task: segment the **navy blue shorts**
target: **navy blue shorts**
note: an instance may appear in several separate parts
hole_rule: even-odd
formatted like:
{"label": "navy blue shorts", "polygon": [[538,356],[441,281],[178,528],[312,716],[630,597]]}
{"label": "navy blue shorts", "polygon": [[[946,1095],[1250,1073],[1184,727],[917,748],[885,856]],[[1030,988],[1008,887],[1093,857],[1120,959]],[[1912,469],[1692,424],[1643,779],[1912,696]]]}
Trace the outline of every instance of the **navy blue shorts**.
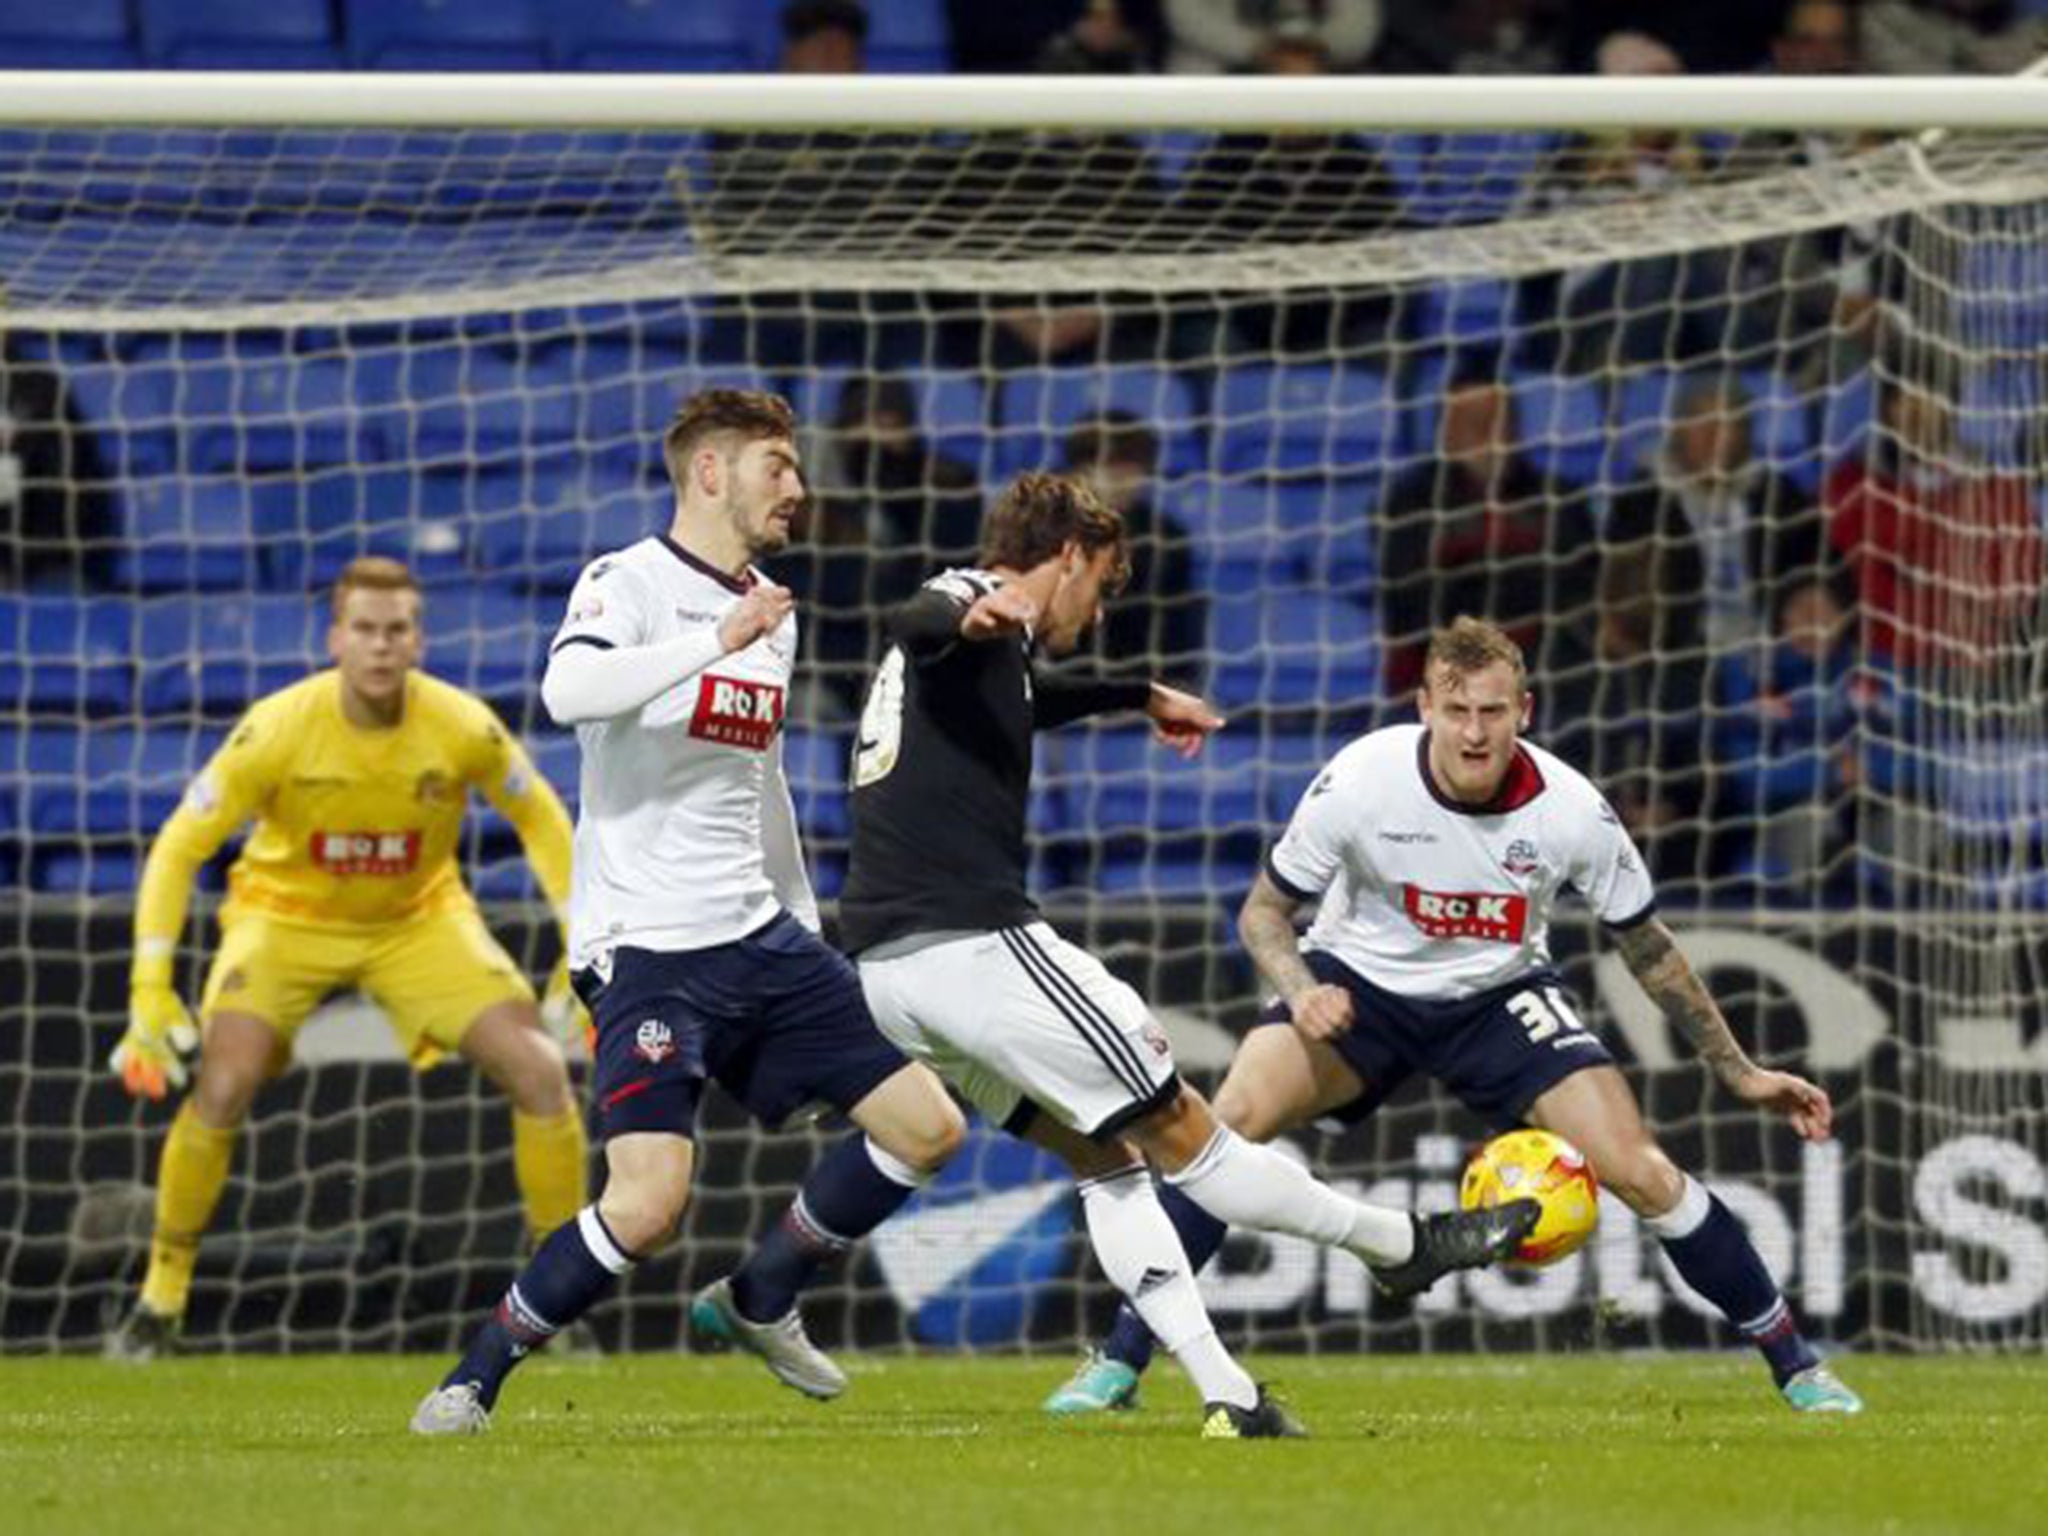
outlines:
{"label": "navy blue shorts", "polygon": [[743,939],[701,949],[670,953],[621,946],[615,953],[609,982],[588,970],[577,973],[574,985],[594,1018],[597,1036],[593,1091],[603,1138],[642,1130],[692,1135],[704,1080],[712,1077],[761,1122],[773,1128],[806,1105],[821,1102],[846,1111],[906,1065],[906,1059],[880,1035],[868,1010],[857,974],[849,962],[786,912]]}
{"label": "navy blue shorts", "polygon": [[[1425,1000],[1399,995],[1373,984],[1327,952],[1306,951],[1305,964],[1319,981],[1346,987],[1354,1001],[1355,1021],[1350,1031],[1329,1043],[1365,1084],[1362,1095],[1334,1111],[1334,1117],[1348,1124],[1364,1120],[1411,1076],[1417,1073],[1438,1082],[1482,1119],[1503,1129],[1525,1124],[1528,1107],[1550,1087],[1586,1067],[1614,1064],[1610,1051],[1579,1021],[1556,971],[1540,970],[1503,987],[1458,1000]],[[1286,1004],[1276,1002],[1261,1015],[1260,1025],[1290,1023]]]}

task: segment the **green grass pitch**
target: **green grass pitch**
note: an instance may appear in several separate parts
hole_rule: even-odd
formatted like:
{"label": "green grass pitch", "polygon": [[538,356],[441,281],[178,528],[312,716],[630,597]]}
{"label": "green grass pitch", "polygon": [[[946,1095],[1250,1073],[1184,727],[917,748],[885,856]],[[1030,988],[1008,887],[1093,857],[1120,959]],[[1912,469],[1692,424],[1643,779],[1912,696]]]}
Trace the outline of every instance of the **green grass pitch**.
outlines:
{"label": "green grass pitch", "polygon": [[850,1361],[855,1386],[838,1404],[813,1405],[774,1385],[750,1360],[677,1356],[532,1363],[512,1382],[491,1435],[477,1441],[416,1441],[405,1432],[410,1409],[444,1364],[421,1358],[188,1359],[141,1367],[68,1359],[0,1360],[0,1530],[15,1536],[130,1533],[617,1536],[644,1531],[999,1536],[1124,1531],[1134,1536],[1518,1532],[1738,1533],[2048,1531],[2048,1361],[2021,1358],[1849,1359],[1843,1369],[1871,1403],[1859,1420],[1802,1420],[1777,1402],[1755,1362],[1728,1356],[1526,1358],[1461,1361],[1268,1357],[1253,1364],[1280,1385],[1315,1435],[1309,1442],[1203,1443],[1191,1391],[1173,1369],[1155,1371],[1140,1412],[1078,1424],[1047,1421],[1036,1403],[1067,1369],[1061,1360],[867,1357]]}

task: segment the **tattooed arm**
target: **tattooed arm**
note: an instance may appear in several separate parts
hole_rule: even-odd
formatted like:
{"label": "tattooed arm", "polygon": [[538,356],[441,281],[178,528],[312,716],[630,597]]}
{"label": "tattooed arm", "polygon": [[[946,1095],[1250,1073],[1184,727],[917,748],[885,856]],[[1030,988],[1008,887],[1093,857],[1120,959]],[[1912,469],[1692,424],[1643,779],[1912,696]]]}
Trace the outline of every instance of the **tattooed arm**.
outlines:
{"label": "tattooed arm", "polygon": [[1661,920],[1653,917],[1617,933],[1619,951],[1635,979],[1666,1019],[1685,1037],[1726,1088],[1744,1101],[1782,1114],[1804,1139],[1826,1140],[1831,1131],[1832,1108],[1825,1090],[1795,1075],[1763,1068],[1749,1058],[1735,1039],[1721,1011]]}
{"label": "tattooed arm", "polygon": [[1240,914],[1237,930],[1262,977],[1288,1005],[1294,1025],[1308,1040],[1325,1040],[1349,1031],[1354,1021],[1352,997],[1345,988],[1319,982],[1302,958],[1294,917],[1301,898],[1281,888],[1270,873],[1262,870]]}

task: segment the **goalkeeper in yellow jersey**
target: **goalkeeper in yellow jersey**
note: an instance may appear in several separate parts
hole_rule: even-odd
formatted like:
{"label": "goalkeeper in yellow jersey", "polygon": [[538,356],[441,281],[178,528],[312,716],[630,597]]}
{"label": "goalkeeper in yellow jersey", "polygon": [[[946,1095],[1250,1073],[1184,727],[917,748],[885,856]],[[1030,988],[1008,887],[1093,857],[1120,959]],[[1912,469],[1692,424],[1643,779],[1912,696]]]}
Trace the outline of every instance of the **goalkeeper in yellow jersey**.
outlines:
{"label": "goalkeeper in yellow jersey", "polygon": [[[550,903],[561,913],[568,894],[572,832],[562,804],[488,707],[473,696],[415,670],[422,650],[421,594],[405,566],[369,557],[346,568],[335,587],[328,647],[335,666],[256,702],[193,783],[151,848],[138,895],[128,1028],[110,1062],[130,1093],[157,1099],[186,1083],[185,1053],[199,1046],[197,1083],[176,1116],[162,1153],[148,1269],[139,1304],[110,1343],[110,1352],[146,1358],[171,1346],[179,1333],[201,1238],[217,1206],[240,1129],[259,1086],[288,1063],[295,1034],[328,993],[358,987],[384,1008],[416,1069],[458,1051],[507,1094],[513,1110],[515,1172],[530,1231],[544,1235],[573,1218],[584,1201],[586,1140],[559,1046],[544,1029],[530,984],[488,931],[454,859],[470,788],[479,789],[513,824]],[[204,985],[198,1030],[173,986],[173,963],[197,869],[250,820],[255,826],[230,872],[220,945]],[[561,968],[548,987],[548,1014],[564,1017],[573,1006]]]}

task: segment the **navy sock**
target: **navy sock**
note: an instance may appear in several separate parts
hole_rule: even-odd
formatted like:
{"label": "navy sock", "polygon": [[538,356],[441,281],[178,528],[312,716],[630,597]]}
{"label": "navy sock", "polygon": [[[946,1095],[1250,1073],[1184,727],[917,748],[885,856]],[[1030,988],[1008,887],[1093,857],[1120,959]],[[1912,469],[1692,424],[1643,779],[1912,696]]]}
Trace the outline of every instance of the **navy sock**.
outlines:
{"label": "navy sock", "polygon": [[1819,1358],[1798,1330],[1785,1299],[1740,1222],[1717,1197],[1708,1196],[1708,1212],[1698,1226],[1684,1236],[1659,1238],[1674,1266],[1690,1286],[1724,1313],[1737,1330],[1763,1353],[1778,1384],[1819,1362]]}
{"label": "navy sock", "polygon": [[[1228,1230],[1227,1225],[1199,1206],[1175,1185],[1161,1181],[1158,1190],[1160,1202],[1177,1231],[1193,1272],[1198,1273],[1223,1246]],[[1157,1341],[1128,1300],[1120,1305],[1113,1325],[1103,1344],[1103,1353],[1141,1373],[1149,1366]]]}
{"label": "navy sock", "polygon": [[474,1383],[485,1408],[493,1407],[506,1378],[522,1358],[595,1305],[635,1261],[612,1238],[593,1205],[549,1235],[515,1281],[493,1314],[471,1339],[464,1355],[442,1384]]}
{"label": "navy sock", "polygon": [[752,1322],[775,1321],[791,1311],[801,1290],[826,1265],[898,1210],[924,1180],[918,1173],[856,1133],[831,1149],[817,1164],[776,1226],[763,1236],[730,1281],[734,1302],[741,1316]]}

